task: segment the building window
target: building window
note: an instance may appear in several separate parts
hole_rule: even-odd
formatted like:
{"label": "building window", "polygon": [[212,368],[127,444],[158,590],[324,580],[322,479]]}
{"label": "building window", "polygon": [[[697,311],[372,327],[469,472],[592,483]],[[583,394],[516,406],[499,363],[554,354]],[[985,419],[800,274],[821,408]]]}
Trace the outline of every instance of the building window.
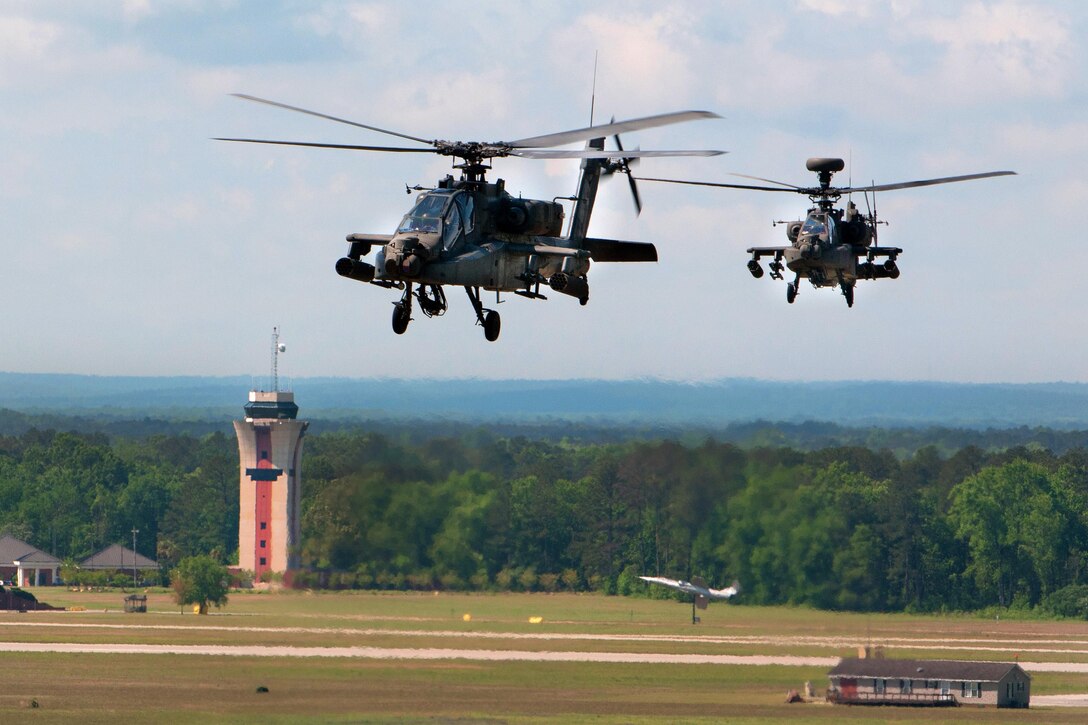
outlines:
{"label": "building window", "polygon": [[882,679],[874,679],[874,694],[884,694],[886,689],[886,680]]}
{"label": "building window", "polygon": [[266,559],[265,557],[260,557],[259,562],[259,564],[263,566],[267,564]]}
{"label": "building window", "polygon": [[899,680],[899,687],[901,694],[911,694],[912,690],[912,680]]}
{"label": "building window", "polygon": [[260,548],[266,548],[266,540],[260,540]]}
{"label": "building window", "polygon": [[267,522],[263,521],[261,522],[260,523],[260,529],[262,530],[266,530],[267,528]]}

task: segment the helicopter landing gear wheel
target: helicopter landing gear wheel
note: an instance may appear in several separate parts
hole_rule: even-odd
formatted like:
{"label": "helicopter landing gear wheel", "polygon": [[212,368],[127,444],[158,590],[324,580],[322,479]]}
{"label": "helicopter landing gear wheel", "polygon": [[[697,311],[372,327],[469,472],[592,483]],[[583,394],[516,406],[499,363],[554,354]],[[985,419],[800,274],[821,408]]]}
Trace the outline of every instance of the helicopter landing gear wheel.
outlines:
{"label": "helicopter landing gear wheel", "polygon": [[399,335],[404,334],[411,320],[412,294],[412,284],[408,283],[400,301],[395,303],[392,318],[392,328],[395,333]]}
{"label": "helicopter landing gear wheel", "polygon": [[793,283],[788,283],[786,290],[786,299],[789,304],[793,304],[796,298],[797,294],[797,286]]}
{"label": "helicopter landing gear wheel", "polygon": [[485,338],[488,342],[493,342],[498,339],[500,333],[501,321],[499,313],[494,310],[486,310],[483,323]]}
{"label": "helicopter landing gear wheel", "polygon": [[392,328],[395,333],[399,335],[404,334],[411,319],[410,314],[401,303],[395,303],[392,318]]}
{"label": "helicopter landing gear wheel", "polygon": [[484,329],[485,339],[490,342],[494,342],[499,336],[501,325],[500,315],[497,311],[483,308],[478,287],[472,287],[466,286],[465,288],[472,304],[477,317],[477,324],[481,325]]}
{"label": "helicopter landing gear wheel", "polygon": [[852,308],[854,301],[854,285],[848,285],[844,284],[842,287],[842,292],[845,298],[847,304],[849,308]]}

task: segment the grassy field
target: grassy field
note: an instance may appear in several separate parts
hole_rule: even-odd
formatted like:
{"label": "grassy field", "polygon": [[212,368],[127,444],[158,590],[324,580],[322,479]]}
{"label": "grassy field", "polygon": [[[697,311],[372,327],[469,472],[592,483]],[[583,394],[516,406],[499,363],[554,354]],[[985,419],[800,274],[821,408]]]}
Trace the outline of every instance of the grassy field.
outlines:
{"label": "grassy field", "polygon": [[[553,721],[642,722],[797,721],[1088,722],[1088,709],[1037,707],[1025,712],[962,708],[940,711],[835,707],[823,704],[785,705],[786,692],[810,680],[822,694],[828,667],[764,665],[595,663],[591,662],[494,662],[465,659],[387,660],[356,658],[14,652],[0,654],[6,686],[0,691],[0,720],[44,723],[78,721],[255,722],[549,722]],[[830,613],[802,609],[712,605],[696,627],[690,623],[690,606],[673,601],[580,595],[499,595],[259,592],[232,593],[228,607],[203,617],[179,609],[165,592],[150,592],[148,614],[121,614],[123,594],[78,592],[47,588],[34,592],[52,605],[84,608],[79,612],[0,613],[0,642],[250,646],[443,648],[563,652],[614,652],[831,657],[855,654],[860,643],[883,644],[889,656],[1067,662],[1088,662],[1088,623],[1021,621],[955,617]],[[1088,693],[1088,674],[1038,673],[1033,678],[1032,694]]]}

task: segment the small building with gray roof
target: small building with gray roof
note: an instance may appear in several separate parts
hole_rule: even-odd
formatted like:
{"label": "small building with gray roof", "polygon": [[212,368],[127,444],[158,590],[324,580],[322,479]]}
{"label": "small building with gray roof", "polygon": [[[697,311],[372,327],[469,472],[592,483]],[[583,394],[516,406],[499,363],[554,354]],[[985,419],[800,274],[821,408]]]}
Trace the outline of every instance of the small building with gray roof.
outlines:
{"label": "small building with gray roof", "polygon": [[867,658],[844,658],[829,673],[828,699],[834,703],[870,705],[947,706],[974,704],[995,706],[1001,708],[1025,708],[1029,707],[1031,678],[1018,664],[1012,663],[944,660],[922,660]]}
{"label": "small building with gray roof", "polygon": [[159,572],[159,566],[157,562],[119,544],[114,544],[82,560],[79,565],[80,570],[95,571],[109,571],[132,576],[134,569],[142,575],[148,572]]}
{"label": "small building with gray roof", "polygon": [[60,560],[9,534],[5,534],[0,537],[0,577],[5,583],[10,582],[18,586],[30,586],[51,585],[57,583],[59,579]]}

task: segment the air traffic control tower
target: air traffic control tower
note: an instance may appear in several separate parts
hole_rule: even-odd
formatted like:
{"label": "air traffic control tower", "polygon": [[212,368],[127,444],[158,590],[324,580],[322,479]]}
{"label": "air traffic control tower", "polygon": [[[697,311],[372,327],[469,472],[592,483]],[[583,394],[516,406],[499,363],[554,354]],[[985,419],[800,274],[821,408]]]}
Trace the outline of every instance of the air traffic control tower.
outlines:
{"label": "air traffic control tower", "polygon": [[253,571],[258,582],[265,572],[284,573],[299,567],[301,479],[302,443],[309,422],[297,420],[298,409],[293,392],[279,391],[278,370],[278,355],[287,349],[279,341],[278,329],[274,328],[272,340],[272,383],[270,391],[251,390],[245,407],[245,419],[234,423],[239,448],[240,472],[239,567]]}

